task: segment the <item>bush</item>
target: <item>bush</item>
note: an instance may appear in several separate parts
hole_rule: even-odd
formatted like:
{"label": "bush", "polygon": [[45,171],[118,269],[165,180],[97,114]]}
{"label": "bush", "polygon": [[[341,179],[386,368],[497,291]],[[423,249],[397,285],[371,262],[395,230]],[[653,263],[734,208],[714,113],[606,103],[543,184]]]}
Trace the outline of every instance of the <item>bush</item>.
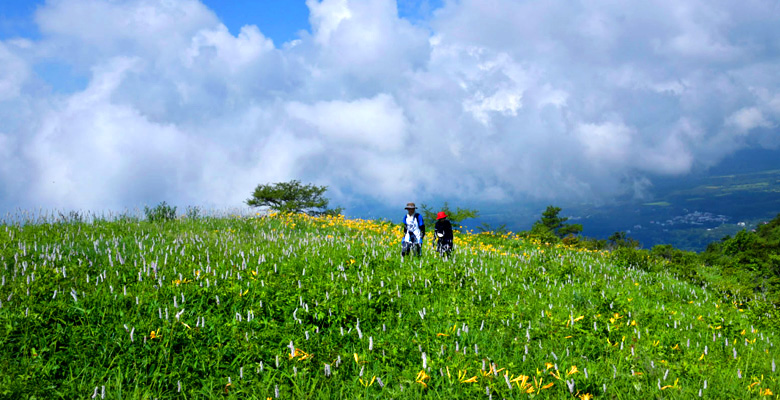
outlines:
{"label": "bush", "polygon": [[621,247],[612,251],[611,254],[612,261],[617,265],[627,268],[633,268],[649,272],[652,270],[655,263],[651,262],[649,252],[642,250],[629,247]]}
{"label": "bush", "polygon": [[200,218],[201,214],[201,210],[199,207],[195,206],[188,206],[186,210],[186,217],[187,219],[196,220]]}
{"label": "bush", "polygon": [[59,217],[58,222],[65,223],[84,223],[84,216],[77,211],[70,211],[66,214],[61,213],[63,212],[59,212]]}
{"label": "bush", "polygon": [[176,207],[171,207],[164,201],[153,208],[152,208],[151,209],[147,206],[144,207],[144,212],[146,217],[148,221],[153,222],[164,222],[176,219]]}

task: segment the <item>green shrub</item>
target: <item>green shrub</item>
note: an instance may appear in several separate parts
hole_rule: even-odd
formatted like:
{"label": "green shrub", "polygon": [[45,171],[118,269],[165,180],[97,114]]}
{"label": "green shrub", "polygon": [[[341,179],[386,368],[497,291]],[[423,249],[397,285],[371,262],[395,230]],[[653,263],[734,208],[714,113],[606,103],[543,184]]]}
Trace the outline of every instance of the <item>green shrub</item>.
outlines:
{"label": "green shrub", "polygon": [[186,209],[186,214],[185,214],[187,219],[198,220],[201,216],[201,210],[199,207],[195,206],[188,206]]}
{"label": "green shrub", "polygon": [[148,221],[153,222],[164,222],[174,220],[176,217],[176,207],[167,205],[168,204],[164,201],[151,209],[147,206],[144,207],[144,212],[146,217]]}
{"label": "green shrub", "polygon": [[66,214],[61,213],[63,212],[59,212],[59,222],[64,223],[84,223],[84,216],[77,211],[70,211]]}
{"label": "green shrub", "polygon": [[642,250],[629,247],[621,247],[611,252],[611,260],[617,265],[626,268],[634,268],[648,272],[656,268],[653,268],[656,263],[652,262],[649,252]]}

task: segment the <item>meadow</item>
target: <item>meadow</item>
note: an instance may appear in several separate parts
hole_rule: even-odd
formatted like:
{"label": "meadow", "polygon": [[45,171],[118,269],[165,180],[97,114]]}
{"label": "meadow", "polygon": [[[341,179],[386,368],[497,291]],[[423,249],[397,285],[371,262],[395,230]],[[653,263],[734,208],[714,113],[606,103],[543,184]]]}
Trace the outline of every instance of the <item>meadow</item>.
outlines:
{"label": "meadow", "polygon": [[458,234],[452,259],[439,259],[428,246],[422,258],[400,258],[400,228],[388,222],[274,214],[264,215],[190,218],[154,223],[134,218],[80,222],[5,223],[0,229],[0,398],[17,399],[91,398],[110,399],[380,398],[591,399],[681,398],[742,399],[779,397],[777,334],[772,331],[763,305],[683,282],[668,273],[651,273],[613,263],[609,253],[522,240],[512,234]]}

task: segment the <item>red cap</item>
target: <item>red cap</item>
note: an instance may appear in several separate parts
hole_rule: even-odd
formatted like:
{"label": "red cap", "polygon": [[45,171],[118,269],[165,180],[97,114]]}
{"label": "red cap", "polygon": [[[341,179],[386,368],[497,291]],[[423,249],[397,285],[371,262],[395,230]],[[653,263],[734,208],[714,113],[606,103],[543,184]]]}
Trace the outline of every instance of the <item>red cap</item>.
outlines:
{"label": "red cap", "polygon": [[438,212],[436,220],[440,219],[445,218],[447,217],[445,213],[443,211],[439,211],[441,212]]}

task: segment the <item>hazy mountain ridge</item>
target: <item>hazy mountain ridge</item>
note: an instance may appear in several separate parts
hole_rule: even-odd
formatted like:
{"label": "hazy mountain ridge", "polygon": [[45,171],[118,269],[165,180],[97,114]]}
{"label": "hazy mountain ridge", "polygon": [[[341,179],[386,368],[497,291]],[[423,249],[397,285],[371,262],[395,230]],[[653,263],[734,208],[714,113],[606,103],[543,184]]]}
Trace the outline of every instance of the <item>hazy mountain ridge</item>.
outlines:
{"label": "hazy mountain ridge", "polygon": [[491,205],[480,207],[480,217],[465,224],[470,228],[478,228],[482,223],[494,227],[504,226],[511,231],[522,231],[530,229],[534,221],[538,220],[546,205],[553,204],[563,208],[562,214],[572,221],[583,225],[583,235],[596,238],[606,238],[617,231],[623,231],[647,248],[660,244],[670,244],[679,249],[701,251],[710,243],[736,233],[743,229],[755,229],[758,225],[775,217],[780,210],[780,167],[780,151],[774,150],[753,149],[743,151],[713,167],[684,177],[654,178],[647,197],[643,199],[626,197],[605,205],[557,203],[553,201],[502,206]]}

